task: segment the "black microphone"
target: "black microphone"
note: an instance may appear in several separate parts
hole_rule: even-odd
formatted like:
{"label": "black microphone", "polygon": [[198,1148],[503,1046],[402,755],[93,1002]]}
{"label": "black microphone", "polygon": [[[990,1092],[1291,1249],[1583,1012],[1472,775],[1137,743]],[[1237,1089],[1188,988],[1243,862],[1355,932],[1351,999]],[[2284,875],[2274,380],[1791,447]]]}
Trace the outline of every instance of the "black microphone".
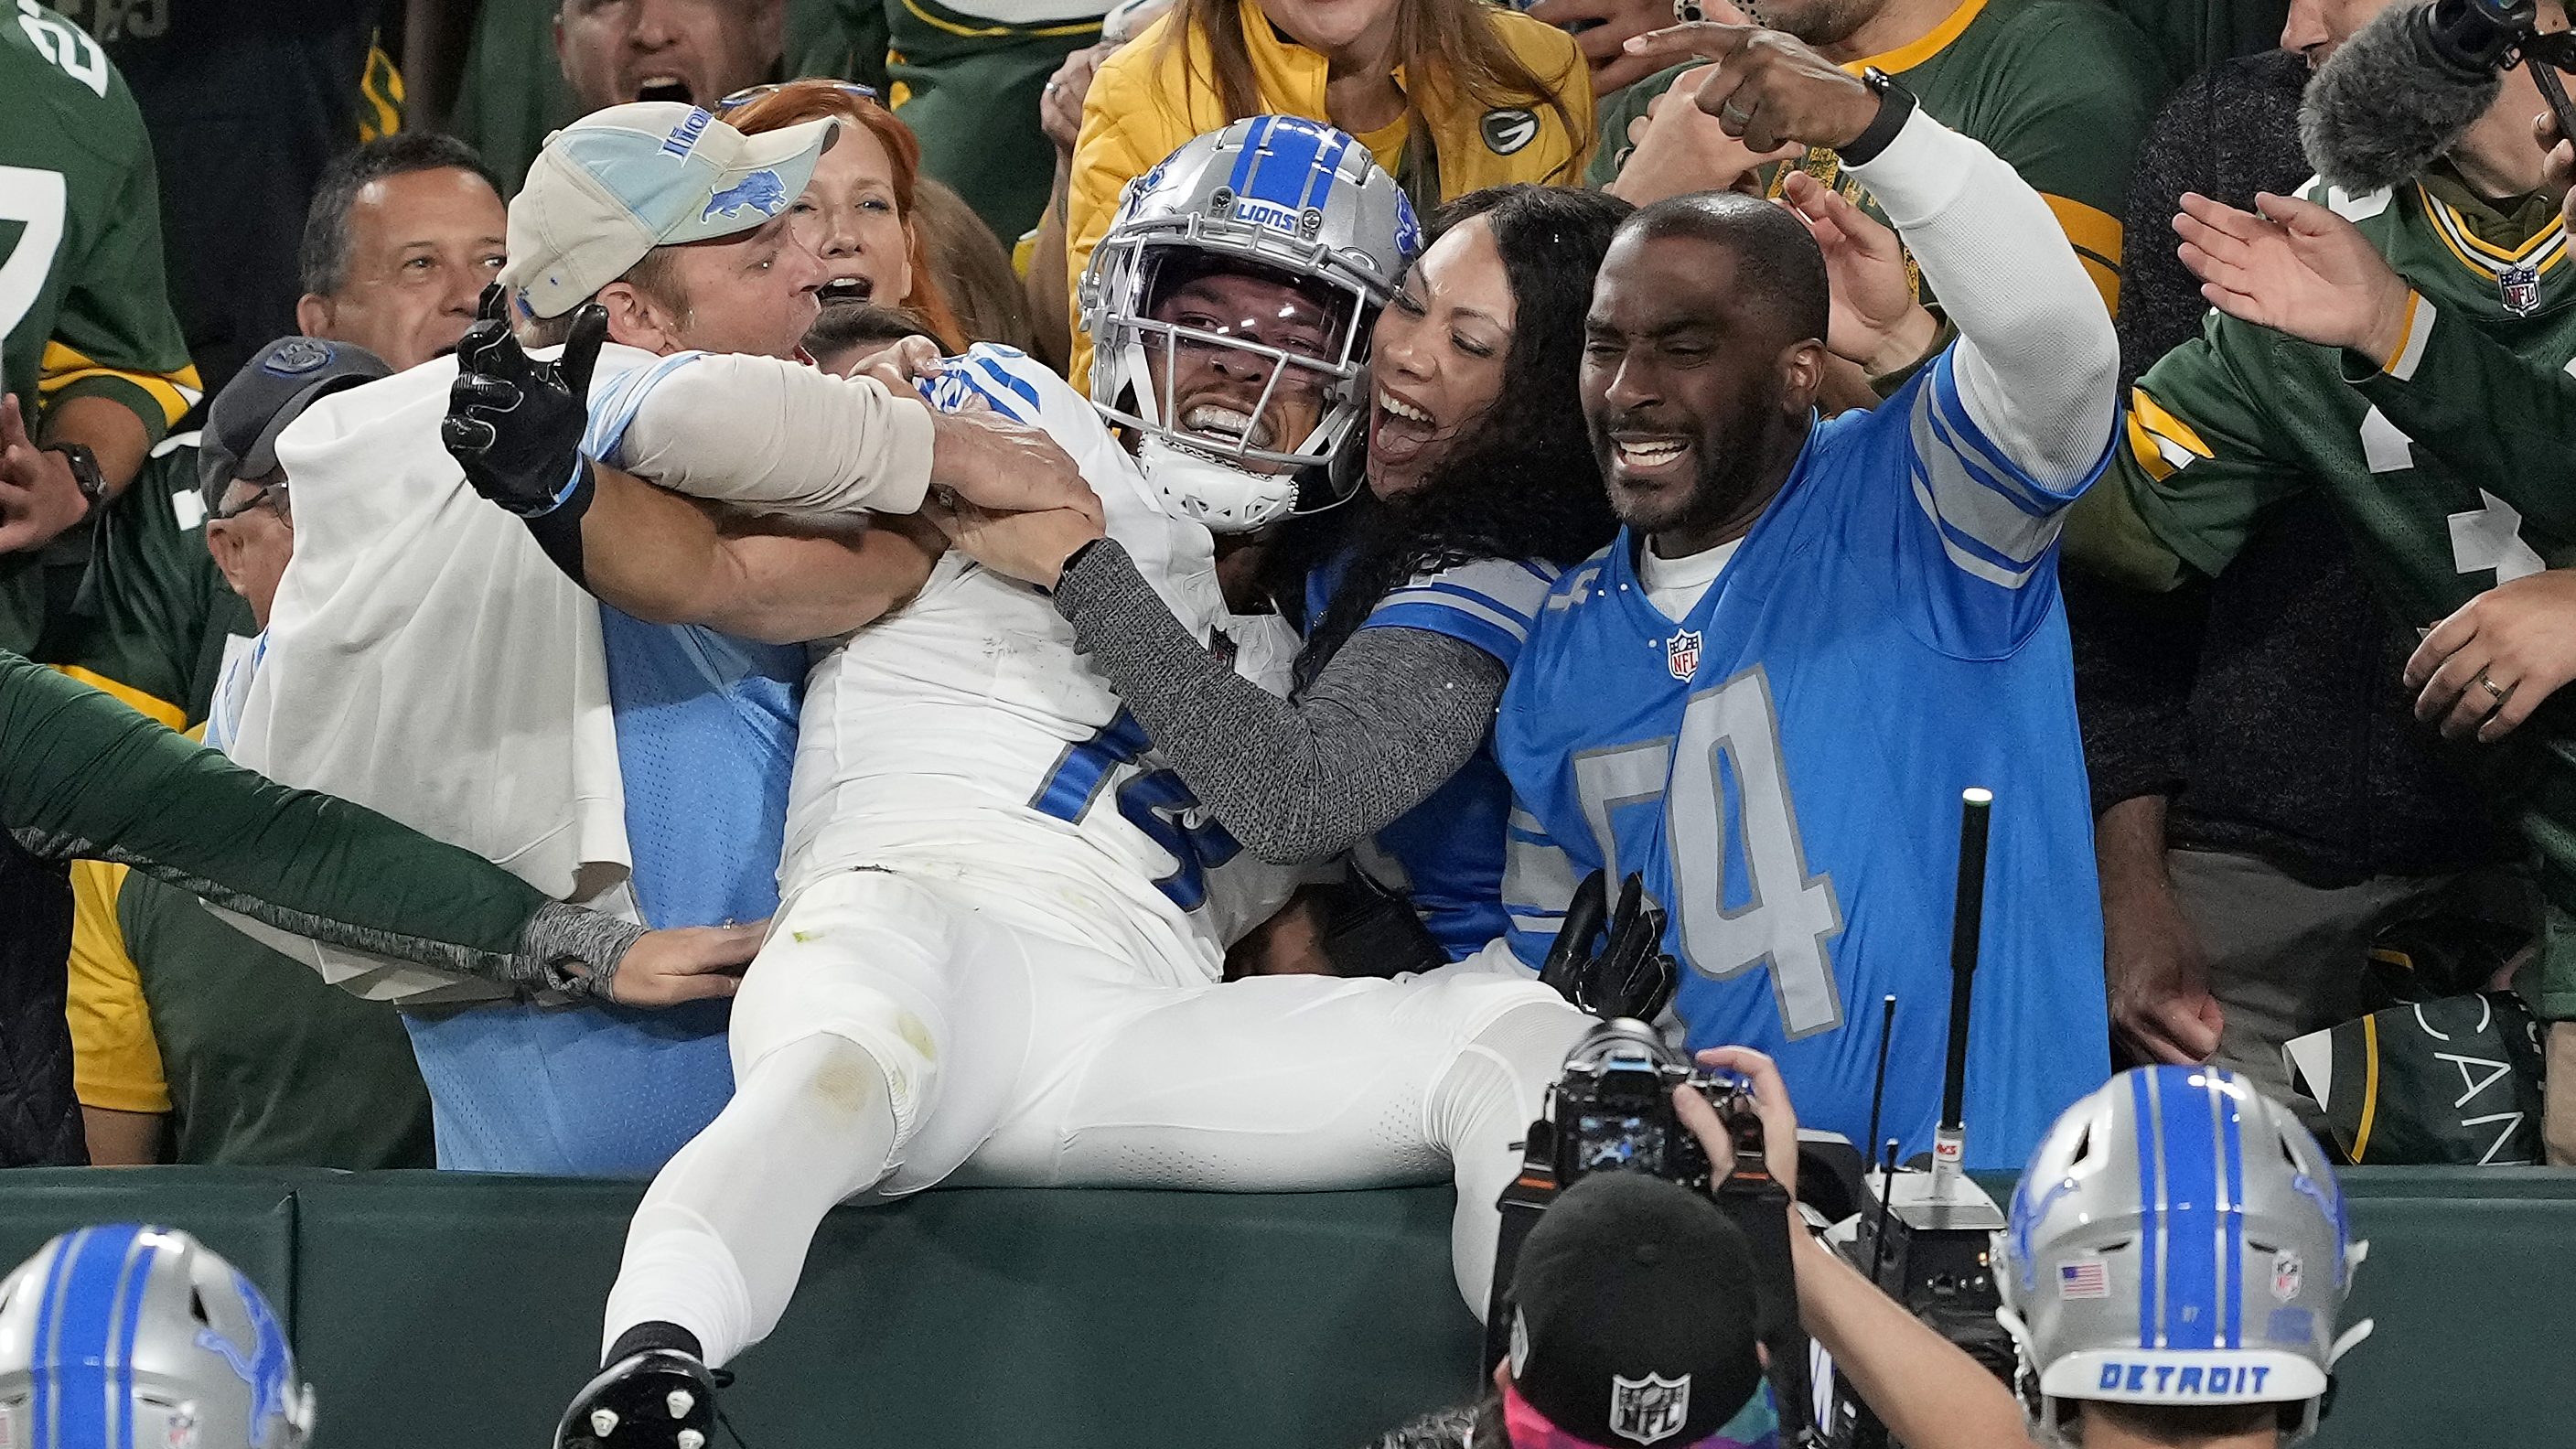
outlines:
{"label": "black microphone", "polygon": [[2301,105],[2300,134],[2304,154],[2325,181],[2358,195],[2410,181],[2450,150],[2501,94],[2502,64],[2518,36],[2490,19],[2492,5],[2476,0],[2444,0],[2429,6],[2401,0],[2359,29],[2311,79]]}

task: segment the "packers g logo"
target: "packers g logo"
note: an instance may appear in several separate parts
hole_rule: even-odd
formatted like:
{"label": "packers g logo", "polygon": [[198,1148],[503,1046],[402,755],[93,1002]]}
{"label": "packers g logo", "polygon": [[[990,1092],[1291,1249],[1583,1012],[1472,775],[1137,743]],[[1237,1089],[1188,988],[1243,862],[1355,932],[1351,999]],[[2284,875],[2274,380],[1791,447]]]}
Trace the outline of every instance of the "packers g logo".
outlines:
{"label": "packers g logo", "polygon": [[1540,123],[1538,117],[1528,108],[1497,108],[1484,114],[1480,123],[1481,135],[1488,147],[1498,155],[1511,155],[1524,148],[1539,135]]}

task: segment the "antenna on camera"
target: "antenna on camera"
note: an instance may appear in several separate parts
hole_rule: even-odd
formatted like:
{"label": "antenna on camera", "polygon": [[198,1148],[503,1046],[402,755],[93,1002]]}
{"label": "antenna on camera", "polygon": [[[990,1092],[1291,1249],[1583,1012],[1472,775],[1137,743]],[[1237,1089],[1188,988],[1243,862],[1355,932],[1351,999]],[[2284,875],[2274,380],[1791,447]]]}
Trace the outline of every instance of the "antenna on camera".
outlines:
{"label": "antenna on camera", "polygon": [[1955,1190],[1965,1161],[1963,1109],[1972,981],[1979,957],[1990,822],[1993,794],[1985,788],[1973,787],[1963,791],[1959,858],[1950,959],[1952,980],[1941,1116],[1935,1135],[1932,1192],[1935,1201],[1947,1201]]}
{"label": "antenna on camera", "polygon": [[1883,998],[1881,1030],[1873,1085],[1868,1134],[1863,1140],[1865,1144],[1879,1143],[1882,1113],[1897,1000],[1896,994],[1890,993]]}

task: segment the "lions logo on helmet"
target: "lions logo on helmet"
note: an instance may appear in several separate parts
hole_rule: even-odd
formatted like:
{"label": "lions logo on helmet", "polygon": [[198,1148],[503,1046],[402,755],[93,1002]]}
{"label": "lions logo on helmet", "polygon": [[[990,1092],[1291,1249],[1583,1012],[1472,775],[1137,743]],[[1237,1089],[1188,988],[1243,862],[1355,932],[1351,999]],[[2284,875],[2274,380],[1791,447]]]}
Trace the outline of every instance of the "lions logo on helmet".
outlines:
{"label": "lions logo on helmet", "polygon": [[255,1284],[185,1232],[133,1223],[78,1229],[54,1239],[0,1283],[0,1444],[30,1449],[303,1449],[313,1423],[313,1395],[299,1378],[283,1327]]}
{"label": "lions logo on helmet", "polygon": [[[1090,395],[1104,417],[1140,435],[1139,464],[1169,510],[1220,532],[1248,531],[1297,511],[1343,501],[1357,471],[1326,469],[1366,412],[1361,376],[1371,323],[1420,247],[1421,227],[1400,187],[1352,136],[1297,116],[1256,116],[1189,141],[1130,187],[1080,281],[1084,326],[1095,342]],[[1216,275],[1269,283],[1301,300],[1276,310],[1320,317],[1320,346],[1301,332],[1283,345],[1276,321],[1258,317],[1223,323],[1159,316],[1177,291]],[[1258,392],[1222,404],[1193,405],[1181,392],[1184,367],[1220,370]],[[1301,475],[1320,471],[1337,476],[1301,495]]]}
{"label": "lions logo on helmet", "polygon": [[2019,1345],[2024,1393],[2043,1439],[2063,1444],[2060,1404],[2063,1400],[2167,1404],[2305,1404],[2304,1420],[2285,1445],[2314,1430],[2335,1361],[2371,1331],[2367,1319],[2336,1336],[2338,1312],[2368,1245],[2350,1240],[2342,1198],[2322,1149],[2291,1113],[2234,1074],[2217,1068],[2159,1066],[2126,1071],[2067,1110],[2045,1136],[2022,1177],[1995,1251],[2002,1321]]}

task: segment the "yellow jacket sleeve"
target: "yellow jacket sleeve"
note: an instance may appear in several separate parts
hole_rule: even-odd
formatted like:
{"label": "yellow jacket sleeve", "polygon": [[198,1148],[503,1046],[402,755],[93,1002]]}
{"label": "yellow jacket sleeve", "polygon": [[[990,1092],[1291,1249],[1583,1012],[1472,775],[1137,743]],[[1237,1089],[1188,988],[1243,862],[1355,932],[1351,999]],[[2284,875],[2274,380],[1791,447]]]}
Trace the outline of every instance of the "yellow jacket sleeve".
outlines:
{"label": "yellow jacket sleeve", "polygon": [[1222,107],[1195,94],[1172,97],[1161,82],[1175,80],[1182,67],[1167,53],[1168,14],[1102,63],[1085,98],[1084,115],[1069,178],[1066,243],[1072,353],[1067,375],[1077,390],[1088,392],[1092,347],[1080,306],[1080,281],[1093,253],[1113,220],[1126,186],[1192,137],[1225,124]]}
{"label": "yellow jacket sleeve", "polygon": [[172,1106],[138,968],[127,952],[118,921],[118,903],[129,867],[84,859],[73,864],[74,924],[66,1013],[73,1045],[76,1095],[83,1106],[136,1113],[167,1113]]}

